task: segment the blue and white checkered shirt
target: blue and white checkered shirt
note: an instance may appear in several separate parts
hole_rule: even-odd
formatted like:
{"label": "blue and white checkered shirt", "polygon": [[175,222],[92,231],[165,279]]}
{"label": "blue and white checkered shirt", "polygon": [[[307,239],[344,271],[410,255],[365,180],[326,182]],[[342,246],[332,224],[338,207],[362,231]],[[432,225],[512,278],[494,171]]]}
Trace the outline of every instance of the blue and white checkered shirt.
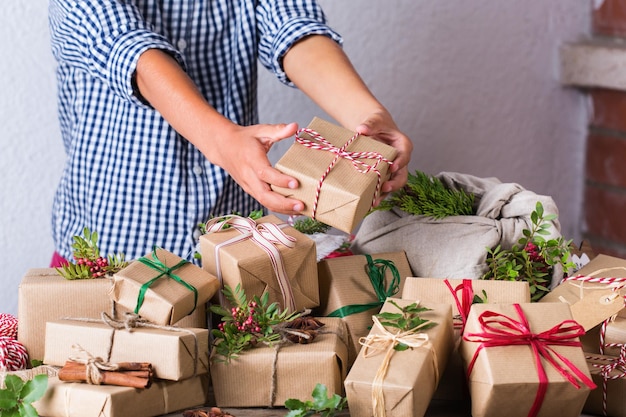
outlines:
{"label": "blue and white checkered shirt", "polygon": [[281,66],[281,58],[296,41],[309,34],[322,34],[341,42],[340,37],[326,25],[322,10],[314,0],[57,0],[51,0],[49,14],[53,53],[57,60],[59,118],[67,160],[53,204],[52,230],[57,250],[65,259],[71,259],[73,236],[82,234],[84,226],[98,232],[101,254],[123,252],[129,260],[145,255],[156,245],[189,259],[199,236],[198,225],[213,216],[238,212],[245,215],[261,206],[248,195],[220,168],[212,164],[190,143],[177,134],[162,117],[134,93],[133,75],[140,54],[150,48],[166,50],[176,58],[216,110],[239,125],[258,124],[257,99],[257,58],[285,84],[290,84]]}

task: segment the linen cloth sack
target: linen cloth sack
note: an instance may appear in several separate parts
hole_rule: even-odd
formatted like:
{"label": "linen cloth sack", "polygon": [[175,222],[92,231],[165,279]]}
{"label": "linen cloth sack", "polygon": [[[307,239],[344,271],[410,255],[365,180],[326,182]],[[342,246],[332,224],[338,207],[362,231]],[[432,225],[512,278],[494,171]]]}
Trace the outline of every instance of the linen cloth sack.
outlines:
{"label": "linen cloth sack", "polygon": [[[551,197],[536,194],[515,183],[503,183],[496,178],[481,178],[467,174],[452,172],[443,172],[435,176],[449,189],[462,190],[475,195],[474,208],[475,215],[451,216],[441,219],[435,219],[429,216],[409,214],[397,208],[387,211],[374,211],[365,218],[357,232],[351,249],[355,254],[387,252],[404,250],[415,276],[439,278],[462,278],[479,279],[488,269],[486,262],[488,248],[494,248],[501,244],[502,249],[510,249],[523,235],[523,230],[532,227],[531,215],[538,201],[542,203],[545,214],[558,214],[558,208]],[[552,221],[546,239],[561,237],[559,218]],[[557,285],[563,275],[562,267],[554,267],[551,286]]]}

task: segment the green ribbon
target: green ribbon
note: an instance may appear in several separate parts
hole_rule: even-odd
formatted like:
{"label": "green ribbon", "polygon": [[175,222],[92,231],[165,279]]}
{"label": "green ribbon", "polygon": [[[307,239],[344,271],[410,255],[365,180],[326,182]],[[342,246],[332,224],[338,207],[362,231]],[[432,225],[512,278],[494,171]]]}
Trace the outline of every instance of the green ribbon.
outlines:
{"label": "green ribbon", "polygon": [[[373,260],[369,254],[365,254],[368,264],[366,268],[371,283],[378,299],[378,301],[365,304],[355,304],[342,307],[328,314],[327,317],[337,317],[342,318],[354,314],[360,313],[371,309],[375,307],[381,307],[387,298],[393,296],[399,291],[400,279],[399,273],[393,261],[381,259]],[[385,289],[385,274],[388,267],[391,272],[393,277],[387,289]]]}
{"label": "green ribbon", "polygon": [[198,296],[198,292],[196,288],[190,284],[186,282],[181,278],[172,272],[190,262],[183,259],[177,264],[171,267],[169,267],[159,260],[156,254],[156,248],[154,248],[152,255],[153,260],[146,257],[139,258],[138,261],[151,268],[159,272],[159,275],[144,283],[140,288],[137,301],[137,305],[134,311],[135,314],[139,314],[139,311],[144,301],[145,295],[146,292],[153,283],[165,276],[171,278],[181,284],[194,293],[194,307],[191,311],[190,314],[196,309]]}

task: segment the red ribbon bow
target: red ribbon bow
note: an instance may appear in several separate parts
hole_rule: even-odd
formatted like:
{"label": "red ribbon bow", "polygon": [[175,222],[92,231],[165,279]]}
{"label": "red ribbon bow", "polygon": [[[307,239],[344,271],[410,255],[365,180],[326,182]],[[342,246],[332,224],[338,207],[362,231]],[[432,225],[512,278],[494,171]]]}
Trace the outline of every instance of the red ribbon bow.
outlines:
{"label": "red ribbon bow", "polygon": [[[336,155],[318,182],[312,209],[311,217],[315,220],[319,197],[322,185],[327,176],[338,161],[341,158],[351,161],[354,168],[361,173],[366,174],[372,171],[376,173],[378,177],[378,181],[372,202],[373,205],[380,191],[381,181],[381,174],[378,167],[381,162],[386,162],[389,166],[394,163],[377,152],[350,152],[346,150],[350,144],[358,138],[359,132],[353,136],[340,148],[335,146],[317,132],[311,129],[306,128],[302,128],[297,131],[296,138],[296,142],[308,148],[318,150],[328,151]],[[372,159],[376,162],[370,165],[360,160],[363,159]],[[303,132],[309,135],[312,139],[307,139],[300,136]]]}
{"label": "red ribbon bow", "polygon": [[480,343],[468,367],[467,374],[470,375],[478,355],[483,348],[520,345],[528,345],[532,349],[539,378],[539,387],[533,404],[527,416],[532,417],[537,415],[542,405],[547,390],[548,380],[543,363],[542,358],[550,364],[567,380],[578,389],[582,386],[579,381],[591,389],[596,387],[593,381],[564,356],[555,351],[551,346],[563,346],[580,347],[581,343],[574,339],[585,334],[583,327],[574,320],[566,320],[548,330],[536,334],[531,331],[528,321],[519,304],[513,304],[519,316],[519,321],[505,315],[491,311],[485,311],[478,318],[482,332],[466,334],[462,338],[467,341]]}
{"label": "red ribbon bow", "polygon": [[[453,288],[448,279],[443,280],[452,294],[458,310],[461,322],[460,327],[462,335],[474,298],[474,293],[471,279],[463,279],[461,284],[454,288]],[[461,297],[457,294],[461,290]],[[455,327],[458,327],[457,323],[455,323]]]}

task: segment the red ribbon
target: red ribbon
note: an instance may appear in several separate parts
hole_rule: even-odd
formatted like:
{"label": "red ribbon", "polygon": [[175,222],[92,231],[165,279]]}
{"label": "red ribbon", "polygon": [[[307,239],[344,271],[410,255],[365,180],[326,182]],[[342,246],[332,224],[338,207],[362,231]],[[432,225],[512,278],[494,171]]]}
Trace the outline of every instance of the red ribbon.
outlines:
{"label": "red ribbon", "polygon": [[[448,279],[443,280],[451,292],[459,312],[461,322],[460,327],[462,335],[474,298],[474,293],[472,285],[472,280],[468,279],[463,279],[461,284],[453,289]],[[461,290],[461,297],[457,294]],[[457,327],[456,322],[454,327]]]}
{"label": "red ribbon", "polygon": [[533,417],[537,415],[542,405],[547,390],[548,380],[542,358],[555,368],[562,376],[578,389],[582,386],[579,381],[591,389],[597,388],[593,381],[564,356],[555,351],[551,346],[561,346],[580,347],[581,343],[575,339],[585,334],[582,326],[573,320],[566,320],[548,330],[536,334],[531,331],[528,321],[519,304],[513,304],[519,316],[519,321],[505,315],[490,311],[483,312],[478,318],[482,332],[464,335],[463,340],[480,343],[468,367],[467,374],[470,375],[478,355],[483,348],[522,345],[528,345],[532,349],[539,378],[539,387],[533,404],[528,414],[529,417]]}
{"label": "red ribbon", "polygon": [[[377,152],[354,152],[346,151],[350,144],[359,137],[359,132],[353,136],[340,148],[335,146],[317,132],[311,129],[303,128],[297,131],[296,138],[296,142],[310,149],[326,151],[336,154],[333,159],[323,174],[318,182],[312,209],[311,217],[315,220],[319,197],[322,185],[327,176],[341,157],[351,162],[356,171],[365,174],[374,171],[378,177],[378,181],[372,202],[372,207],[379,193],[382,180],[382,176],[378,168],[380,162],[386,162],[389,166],[394,163]],[[376,161],[371,165],[364,162],[360,159],[372,159]],[[309,135],[312,139],[307,139],[300,136],[303,132]]]}

